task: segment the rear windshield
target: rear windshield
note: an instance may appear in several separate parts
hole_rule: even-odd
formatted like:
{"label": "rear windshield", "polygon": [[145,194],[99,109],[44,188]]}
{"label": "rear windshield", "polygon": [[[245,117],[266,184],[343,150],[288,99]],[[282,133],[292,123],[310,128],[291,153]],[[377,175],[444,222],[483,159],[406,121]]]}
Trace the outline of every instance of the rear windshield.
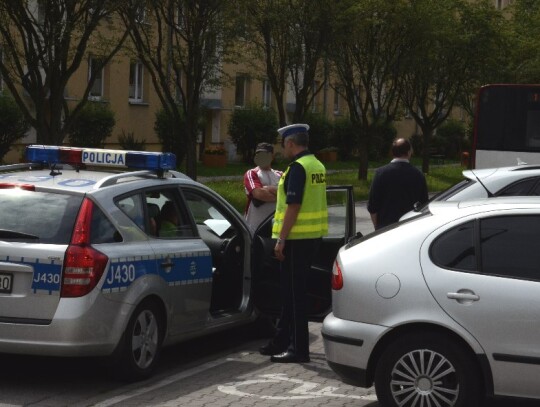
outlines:
{"label": "rear windshield", "polygon": [[17,241],[33,243],[68,244],[70,240],[77,214],[82,201],[83,197],[70,195],[28,191],[17,189],[2,189],[0,193],[0,241]]}

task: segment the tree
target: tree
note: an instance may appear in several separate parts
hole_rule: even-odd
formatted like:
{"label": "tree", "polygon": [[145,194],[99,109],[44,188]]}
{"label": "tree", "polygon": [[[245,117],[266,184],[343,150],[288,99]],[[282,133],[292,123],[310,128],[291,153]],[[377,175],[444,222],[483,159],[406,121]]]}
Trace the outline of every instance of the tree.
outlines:
{"label": "tree", "polygon": [[484,63],[485,50],[481,49],[486,45],[482,40],[482,32],[476,24],[476,19],[468,18],[470,6],[459,0],[451,0],[443,2],[436,0],[408,0],[408,13],[403,17],[411,29],[408,39],[410,46],[405,63],[401,99],[422,132],[423,143],[422,172],[428,173],[433,132],[446,120],[459,97],[465,90],[469,91],[470,78],[477,78],[475,70],[478,64]]}
{"label": "tree", "polygon": [[82,147],[104,148],[105,139],[110,136],[115,125],[115,114],[110,108],[108,104],[97,102],[88,102],[81,110],[71,127],[68,135],[71,146]]}
{"label": "tree", "polygon": [[24,137],[29,128],[29,124],[18,106],[10,95],[0,94],[0,160],[8,153],[13,143],[18,140]]}
{"label": "tree", "polygon": [[266,75],[276,99],[279,123],[282,126],[287,124],[286,98],[289,84],[295,93],[295,109],[293,115],[293,122],[301,122],[312,105],[317,94],[322,90],[326,80],[326,75],[323,58],[330,42],[333,13],[335,3],[330,0],[236,0],[239,13],[236,18],[244,32],[244,37],[249,44],[253,62],[264,61]]}
{"label": "tree", "polygon": [[511,17],[509,26],[511,46],[506,54],[507,60],[505,67],[507,67],[507,78],[509,83],[540,83],[540,2],[533,0],[515,0],[508,10]]}
{"label": "tree", "polygon": [[475,37],[475,41],[470,44],[471,46],[463,50],[471,55],[468,66],[468,80],[465,84],[462,92],[458,95],[456,104],[466,112],[472,122],[475,112],[475,101],[479,88],[483,85],[493,83],[512,83],[517,71],[513,66],[512,58],[507,57],[513,54],[516,47],[511,31],[511,25],[504,16],[504,12],[493,7],[493,2],[489,0],[479,0],[475,2],[462,4],[467,9],[462,15],[463,27],[470,35]]}
{"label": "tree", "polygon": [[244,162],[248,163],[252,162],[257,144],[261,142],[275,143],[277,138],[277,122],[275,112],[272,110],[266,109],[262,106],[254,104],[244,109],[237,109],[233,112],[229,123],[228,130],[231,138],[237,148],[237,151],[242,154]]}
{"label": "tree", "polygon": [[405,57],[409,49],[407,27],[403,18],[407,4],[400,0],[368,0],[360,2],[353,0],[339,2],[339,18],[336,19],[334,32],[342,34],[336,35],[330,56],[339,80],[338,86],[347,101],[351,121],[357,133],[356,138],[358,142],[359,158],[358,179],[367,180],[368,162],[368,154],[372,138],[376,137],[380,128],[386,127],[385,122],[390,122],[397,116],[401,86],[401,76]]}
{"label": "tree", "polygon": [[[40,0],[36,1],[0,0],[0,39],[4,56],[0,60],[0,73],[5,84],[28,121],[36,130],[38,143],[61,144],[73,122],[88,99],[89,93],[95,80],[95,72],[100,71],[111,59],[121,47],[126,37],[125,31],[115,29],[116,25],[108,22],[122,1],[114,0],[99,1],[95,0]],[[68,81],[80,67],[89,47],[97,58],[83,95],[78,95],[79,101],[73,109],[69,109],[66,99]]]}
{"label": "tree", "polygon": [[[155,89],[166,115],[173,120],[175,126],[182,126],[183,131],[179,132],[185,145],[186,157],[186,173],[195,180],[197,176],[197,168],[196,143],[201,112],[201,99],[205,90],[212,89],[220,80],[222,63],[230,45],[229,24],[231,20],[227,16],[227,2],[219,0],[192,1],[188,0],[158,0],[152,1],[132,0],[131,5],[122,9],[122,17],[127,27],[137,55],[150,75]],[[140,19],[144,16],[153,24],[148,24]]]}

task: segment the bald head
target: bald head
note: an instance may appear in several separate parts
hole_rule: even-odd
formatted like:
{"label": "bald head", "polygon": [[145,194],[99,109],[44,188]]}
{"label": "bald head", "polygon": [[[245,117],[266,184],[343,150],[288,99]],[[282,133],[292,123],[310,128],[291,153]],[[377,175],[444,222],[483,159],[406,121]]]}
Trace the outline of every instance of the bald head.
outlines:
{"label": "bald head", "polygon": [[410,142],[406,139],[402,138],[397,138],[399,139],[395,139],[392,145],[392,155],[396,158],[406,158],[408,159],[412,153],[412,147]]}

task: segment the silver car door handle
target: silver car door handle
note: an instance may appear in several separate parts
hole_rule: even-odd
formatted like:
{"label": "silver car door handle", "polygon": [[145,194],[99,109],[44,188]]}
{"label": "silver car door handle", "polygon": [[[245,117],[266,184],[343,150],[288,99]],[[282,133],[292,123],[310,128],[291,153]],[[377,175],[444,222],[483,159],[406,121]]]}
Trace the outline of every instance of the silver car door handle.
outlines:
{"label": "silver car door handle", "polygon": [[451,293],[447,293],[447,298],[452,299],[454,299],[460,301],[476,301],[481,300],[479,296],[473,293],[469,293],[449,292]]}

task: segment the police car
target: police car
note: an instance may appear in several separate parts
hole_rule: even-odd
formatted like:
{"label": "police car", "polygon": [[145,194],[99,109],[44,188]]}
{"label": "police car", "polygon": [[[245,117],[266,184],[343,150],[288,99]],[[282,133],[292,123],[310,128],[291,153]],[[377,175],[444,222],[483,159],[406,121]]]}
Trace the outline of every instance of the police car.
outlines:
{"label": "police car", "polygon": [[[110,356],[129,378],[148,377],[156,366],[162,346],[254,321],[263,315],[276,315],[280,309],[278,261],[272,257],[271,218],[253,234],[238,212],[220,196],[205,186],[174,170],[176,163],[173,154],[32,145],[26,149],[27,163],[0,167],[0,339],[0,353],[69,356]],[[311,318],[320,320],[330,311],[330,283],[332,264],[338,250],[355,232],[354,207],[351,187],[328,187],[330,232],[314,262],[309,291]]]}

